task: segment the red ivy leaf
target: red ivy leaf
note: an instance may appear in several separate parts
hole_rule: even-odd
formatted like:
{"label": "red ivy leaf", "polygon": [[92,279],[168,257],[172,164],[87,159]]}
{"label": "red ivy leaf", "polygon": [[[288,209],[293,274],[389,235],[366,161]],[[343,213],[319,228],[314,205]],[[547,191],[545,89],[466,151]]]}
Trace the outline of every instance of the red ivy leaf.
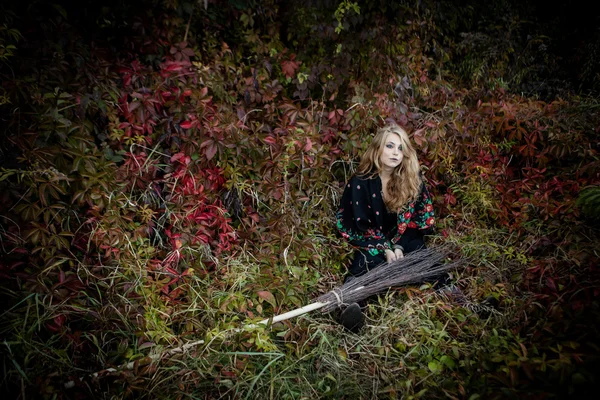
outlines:
{"label": "red ivy leaf", "polygon": [[171,162],[175,162],[179,160],[184,157],[185,157],[185,153],[181,152],[179,152],[172,156],[170,160]]}
{"label": "red ivy leaf", "polygon": [[309,138],[307,138],[307,141],[304,147],[304,151],[308,151],[307,152],[311,150],[313,145],[311,139]]}
{"label": "red ivy leaf", "polygon": [[416,130],[413,135],[413,139],[415,143],[419,146],[422,146],[425,141],[424,137],[423,139],[423,135],[424,129],[422,128],[417,130]]}
{"label": "red ivy leaf", "polygon": [[456,197],[452,194],[451,193],[448,193],[444,194],[444,200],[445,204],[449,204],[454,205],[457,203]]}
{"label": "red ivy leaf", "polygon": [[294,61],[296,56],[297,55],[293,54],[290,56],[290,60],[284,61],[281,62],[282,71],[286,77],[291,78],[293,78],[301,63],[299,62]]}
{"label": "red ivy leaf", "polygon": [[193,122],[191,121],[184,121],[180,123],[181,128],[185,129],[189,129],[193,126]]}
{"label": "red ivy leaf", "polygon": [[256,223],[259,223],[260,219],[259,215],[257,214],[259,213],[252,213],[250,214],[249,215],[250,219]]}

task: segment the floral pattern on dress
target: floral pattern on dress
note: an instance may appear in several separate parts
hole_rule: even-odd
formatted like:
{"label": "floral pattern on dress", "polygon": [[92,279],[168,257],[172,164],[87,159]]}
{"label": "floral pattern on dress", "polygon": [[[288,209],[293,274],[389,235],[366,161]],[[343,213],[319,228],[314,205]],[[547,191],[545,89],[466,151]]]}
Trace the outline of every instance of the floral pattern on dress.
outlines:
{"label": "floral pattern on dress", "polygon": [[424,182],[417,199],[411,202],[398,213],[397,225],[397,232],[390,241],[383,230],[383,218],[387,213],[381,193],[381,181],[379,177],[369,178],[361,178],[354,175],[346,186],[339,208],[336,214],[336,226],[342,237],[350,242],[355,248],[367,251],[371,255],[383,254],[386,249],[391,249],[393,244],[398,243],[408,227],[427,231],[435,225],[435,219],[431,197]]}

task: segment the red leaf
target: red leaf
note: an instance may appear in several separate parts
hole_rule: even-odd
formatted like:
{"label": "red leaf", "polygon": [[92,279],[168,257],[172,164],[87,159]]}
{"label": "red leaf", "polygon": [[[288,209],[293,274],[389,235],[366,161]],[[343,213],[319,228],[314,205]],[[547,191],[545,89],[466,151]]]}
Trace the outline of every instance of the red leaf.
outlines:
{"label": "red leaf", "polygon": [[172,156],[170,160],[172,162],[174,162],[182,158],[183,157],[185,157],[185,154],[183,152],[179,152]]}
{"label": "red leaf", "polygon": [[330,112],[329,111],[328,117],[330,124],[333,125],[339,123],[340,120],[343,115],[344,111],[340,109],[337,109]]}
{"label": "red leaf", "polygon": [[425,141],[422,135],[422,134],[424,131],[424,129],[422,128],[417,130],[416,130],[413,135],[413,139],[418,146],[422,146]]}
{"label": "red leaf", "polygon": [[307,141],[304,147],[304,151],[310,151],[312,148],[312,142],[310,138],[307,138]]}
{"label": "red leaf", "polygon": [[445,195],[444,193],[444,200],[445,204],[448,204],[455,205],[457,201],[455,196],[454,195],[450,193],[446,193]]}
{"label": "red leaf", "polygon": [[266,301],[274,307],[276,307],[276,301],[274,296],[271,292],[267,291],[260,291],[256,294],[258,294],[258,296]]}
{"label": "red leaf", "polygon": [[300,62],[298,62],[294,61],[295,57],[295,53],[290,56],[290,60],[281,62],[282,71],[286,77],[290,78],[294,78],[295,73],[299,68]]}
{"label": "red leaf", "polygon": [[59,314],[61,315],[56,316],[53,320],[56,326],[61,327],[65,322],[66,321],[66,317],[62,314]]}
{"label": "red leaf", "polygon": [[206,156],[208,160],[211,160],[215,155],[217,151],[217,148],[215,144],[213,143],[211,143],[207,148],[206,152]]}
{"label": "red leaf", "polygon": [[177,276],[179,275],[177,271],[176,271],[170,267],[167,267],[165,268],[166,272],[167,272],[173,275]]}
{"label": "red leaf", "polygon": [[555,282],[552,278],[548,277],[547,280],[547,286],[551,291],[556,292],[557,292],[557,290]]}
{"label": "red leaf", "polygon": [[164,71],[169,71],[169,72],[182,70],[185,66],[189,66],[190,64],[189,62],[181,61],[168,61],[164,63],[161,66]]}
{"label": "red leaf", "polygon": [[181,128],[185,129],[189,129],[193,126],[193,122],[191,121],[184,121],[180,123]]}
{"label": "red leaf", "polygon": [[274,145],[276,144],[276,138],[270,135],[266,137],[265,137],[264,141],[269,144]]}

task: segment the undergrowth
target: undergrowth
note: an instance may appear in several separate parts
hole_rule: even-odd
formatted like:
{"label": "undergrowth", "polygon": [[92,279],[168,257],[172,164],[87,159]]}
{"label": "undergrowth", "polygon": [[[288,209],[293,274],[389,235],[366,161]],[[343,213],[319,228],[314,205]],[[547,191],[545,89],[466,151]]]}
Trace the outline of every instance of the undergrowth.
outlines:
{"label": "undergrowth", "polygon": [[[309,3],[292,9],[275,0],[262,4],[157,2],[114,2],[113,8],[86,3],[92,11],[81,13],[67,5],[8,5],[0,23],[0,109],[4,133],[0,145],[0,242],[2,385],[13,398],[466,398],[562,398],[589,395],[597,380],[598,288],[597,216],[600,163],[598,156],[598,100],[592,92],[576,94],[568,85],[556,89],[560,96],[521,90],[526,82],[543,81],[558,67],[548,55],[542,27],[531,36],[518,16],[527,6],[506,9],[504,1],[488,5],[509,12],[510,29],[498,37],[497,13],[488,14],[483,34],[467,21],[476,8],[376,2]],[[451,244],[467,266],[450,274],[455,291],[430,284],[394,288],[367,301],[367,324],[358,336],[344,331],[333,314],[314,313],[270,326],[256,322],[302,306],[341,284],[353,251],[334,232],[334,215],[342,190],[376,128],[392,118],[410,131],[435,203],[437,230],[428,245]],[[587,63],[586,80],[594,83],[594,69]]]}

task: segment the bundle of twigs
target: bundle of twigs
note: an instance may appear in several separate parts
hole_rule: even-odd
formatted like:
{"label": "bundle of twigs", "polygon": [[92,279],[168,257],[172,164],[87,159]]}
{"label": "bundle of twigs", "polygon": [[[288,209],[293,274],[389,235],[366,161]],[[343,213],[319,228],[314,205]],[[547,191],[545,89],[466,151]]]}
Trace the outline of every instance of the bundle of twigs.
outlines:
{"label": "bundle of twigs", "polygon": [[446,271],[457,268],[463,264],[464,260],[460,258],[452,261],[446,260],[450,254],[449,247],[443,247],[423,249],[409,253],[403,258],[393,262],[383,264],[373,269],[361,276],[347,281],[343,286],[321,296],[315,302],[301,308],[259,322],[265,324],[282,321],[319,309],[326,313],[345,305],[360,301],[390,288],[408,284],[420,283],[440,276]]}

